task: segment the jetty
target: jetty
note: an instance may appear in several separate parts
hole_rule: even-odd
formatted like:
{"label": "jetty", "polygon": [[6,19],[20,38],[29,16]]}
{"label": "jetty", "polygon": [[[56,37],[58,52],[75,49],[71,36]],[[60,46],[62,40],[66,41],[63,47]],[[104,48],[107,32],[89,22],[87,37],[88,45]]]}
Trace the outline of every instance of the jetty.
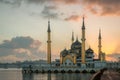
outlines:
{"label": "jetty", "polygon": [[87,68],[73,67],[54,67],[50,66],[42,67],[38,66],[40,67],[34,66],[29,66],[27,67],[23,67],[22,69],[23,73],[94,73],[99,71],[103,68]]}

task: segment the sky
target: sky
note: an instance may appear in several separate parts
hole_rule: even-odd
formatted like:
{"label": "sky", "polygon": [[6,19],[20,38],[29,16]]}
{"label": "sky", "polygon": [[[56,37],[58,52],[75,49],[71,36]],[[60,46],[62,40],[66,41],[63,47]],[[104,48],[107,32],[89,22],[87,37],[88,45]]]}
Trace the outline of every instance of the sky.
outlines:
{"label": "sky", "polygon": [[81,33],[82,19],[83,15],[85,17],[86,37],[86,49],[90,48],[89,47],[89,46],[93,49],[95,54],[95,58],[97,58],[98,54],[98,41],[99,29],[101,29],[102,41],[102,51],[106,53],[106,60],[109,61],[117,61],[120,56],[120,4],[120,0],[0,0],[0,62],[12,62],[30,60],[37,60],[42,59],[46,60],[47,50],[47,36],[48,20],[50,20],[51,27],[52,47],[52,60],[59,59],[60,53],[64,48],[70,49],[71,43],[72,31],[74,32],[74,36],[76,40],[77,35],[79,40],[81,43]]}

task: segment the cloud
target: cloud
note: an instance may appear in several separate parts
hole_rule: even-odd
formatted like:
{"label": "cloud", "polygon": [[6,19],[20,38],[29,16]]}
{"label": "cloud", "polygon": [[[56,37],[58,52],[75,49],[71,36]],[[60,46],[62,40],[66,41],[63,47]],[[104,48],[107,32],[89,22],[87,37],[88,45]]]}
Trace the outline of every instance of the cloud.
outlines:
{"label": "cloud", "polygon": [[34,40],[30,37],[17,37],[13,38],[11,40],[7,40],[3,41],[3,42],[0,46],[0,48],[9,48],[13,49],[18,48],[30,48],[30,46],[33,42]]}
{"label": "cloud", "polygon": [[73,15],[64,19],[67,21],[80,21],[81,17],[82,16],[77,15]]}
{"label": "cloud", "polygon": [[113,15],[120,16],[120,9],[119,11],[120,7],[119,3],[120,5],[120,0],[28,0],[28,2],[33,3],[38,3],[36,4],[41,3],[47,3],[48,6],[49,3],[58,4],[54,6],[59,6],[57,5],[65,6],[70,6],[71,3],[73,6],[81,5],[80,6],[82,5],[84,8],[82,9],[87,10],[89,10],[91,13],[102,16],[108,16],[109,14],[109,16]]}
{"label": "cloud", "polygon": [[101,15],[101,16],[112,15],[120,16],[120,10],[119,12],[120,6],[120,0],[83,0],[83,5],[85,5],[86,9],[87,9],[94,14]]}
{"label": "cloud", "polygon": [[0,3],[9,4],[15,7],[20,7],[21,4],[23,0],[0,0]]}
{"label": "cloud", "polygon": [[110,54],[107,54],[106,56],[108,61],[112,60],[113,61],[118,61],[118,59],[120,56],[120,43],[118,42],[115,48],[114,47],[114,51]]}
{"label": "cloud", "polygon": [[65,4],[79,4],[81,0],[52,0],[55,2]]}
{"label": "cloud", "polygon": [[43,3],[47,2],[49,0],[26,0],[26,2],[31,3],[39,4],[40,2],[40,4]]}
{"label": "cloud", "polygon": [[27,49],[22,48],[18,48],[13,50],[18,54],[24,54],[31,55],[31,52]]}
{"label": "cloud", "polygon": [[14,62],[20,60],[18,61],[30,60],[34,60],[39,59],[43,57],[45,57],[46,53],[45,52],[40,50],[41,42],[38,40],[34,40],[34,39],[30,37],[26,37],[20,36],[22,37],[15,37],[10,40],[4,40],[3,43],[0,44],[0,62],[7,62],[5,61],[10,62]]}
{"label": "cloud", "polygon": [[81,0],[27,0],[28,3],[36,3],[34,4],[43,3],[48,3],[49,2],[62,4],[64,3],[65,4],[72,4],[77,3]]}
{"label": "cloud", "polygon": [[49,2],[49,0],[0,0],[1,3],[14,5],[19,5],[19,7],[22,3],[27,4],[42,4],[46,2]]}
{"label": "cloud", "polygon": [[[11,5],[16,7],[17,6],[21,6],[21,4],[25,4],[23,5],[29,4],[27,5],[32,4],[30,5],[36,4],[34,5],[38,4],[38,5],[40,4],[39,8],[40,7],[46,5],[50,7],[49,5],[54,4],[55,7],[66,6],[70,6],[71,3],[73,7],[74,6],[79,6],[77,5],[81,6],[81,4],[84,11],[85,11],[87,10],[94,14],[102,16],[106,16],[110,15],[108,16],[113,15],[120,16],[120,12],[119,8],[120,10],[120,6],[119,3],[120,5],[120,0],[0,0],[0,2],[7,4],[11,4]],[[58,13],[53,11],[54,10],[50,10],[50,8],[48,11],[48,8],[45,6],[42,12],[40,13],[45,15],[42,16],[47,17],[51,17],[49,16],[53,17],[57,17],[58,15]],[[45,10],[46,8],[47,10]]]}
{"label": "cloud", "polygon": [[42,9],[41,15],[45,18],[53,18],[57,19],[58,17],[58,13],[54,11],[58,8],[55,6],[44,6],[43,11]]}
{"label": "cloud", "polygon": [[21,61],[23,59],[19,58],[18,58],[14,55],[9,55],[5,57],[3,56],[4,57],[0,57],[0,62],[8,62]]}
{"label": "cloud", "polygon": [[119,56],[120,58],[120,53],[113,53],[111,54],[107,54],[106,57],[107,60],[109,61],[113,60],[111,61],[118,61]]}
{"label": "cloud", "polygon": [[[23,10],[26,9],[25,12],[26,10],[28,14],[29,13],[31,15],[35,15],[40,16],[44,18],[53,18],[57,19],[58,18],[57,5],[53,4],[54,3],[53,0],[0,0],[0,3],[3,3],[8,5],[9,3],[12,7],[10,8],[14,8],[13,7],[18,9],[18,6],[22,8],[19,9]],[[25,9],[20,9],[23,8]],[[31,7],[32,5],[32,9]],[[50,2],[52,3],[49,3]]]}
{"label": "cloud", "polygon": [[[67,6],[69,4],[73,4],[78,2],[80,0],[0,0],[0,2],[7,4],[9,4],[14,7],[17,7],[13,5],[19,5],[19,7],[22,7],[20,9],[22,10],[22,8],[24,8],[23,11],[25,8],[26,10],[25,11],[31,15],[35,15],[40,16],[44,18],[51,18],[58,19],[62,17],[61,13],[63,13],[61,12],[63,11],[59,12],[59,8],[62,4],[64,7],[67,3]],[[33,8],[31,8],[32,5]]]}

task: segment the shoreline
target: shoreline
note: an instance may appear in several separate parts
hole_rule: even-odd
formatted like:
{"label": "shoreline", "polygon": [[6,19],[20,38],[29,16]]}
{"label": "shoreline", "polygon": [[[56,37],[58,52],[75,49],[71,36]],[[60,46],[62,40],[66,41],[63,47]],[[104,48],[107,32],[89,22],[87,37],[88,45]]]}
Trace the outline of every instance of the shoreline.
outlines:
{"label": "shoreline", "polygon": [[89,80],[119,80],[120,78],[120,72],[116,70],[106,69],[101,71],[100,71],[93,75],[91,79]]}

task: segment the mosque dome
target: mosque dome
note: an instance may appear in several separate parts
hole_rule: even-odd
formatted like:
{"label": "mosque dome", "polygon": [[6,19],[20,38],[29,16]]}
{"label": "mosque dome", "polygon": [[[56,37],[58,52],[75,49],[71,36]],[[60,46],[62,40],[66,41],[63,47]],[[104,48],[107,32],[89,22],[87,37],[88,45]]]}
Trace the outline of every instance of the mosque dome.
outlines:
{"label": "mosque dome", "polygon": [[68,53],[68,50],[67,52],[66,48],[62,51],[61,50],[60,56],[61,54],[64,58]]}
{"label": "mosque dome", "polygon": [[81,44],[77,39],[73,44],[72,42],[71,49],[81,49]]}
{"label": "mosque dome", "polygon": [[89,47],[86,51],[87,54],[93,54],[95,52],[90,48]]}

